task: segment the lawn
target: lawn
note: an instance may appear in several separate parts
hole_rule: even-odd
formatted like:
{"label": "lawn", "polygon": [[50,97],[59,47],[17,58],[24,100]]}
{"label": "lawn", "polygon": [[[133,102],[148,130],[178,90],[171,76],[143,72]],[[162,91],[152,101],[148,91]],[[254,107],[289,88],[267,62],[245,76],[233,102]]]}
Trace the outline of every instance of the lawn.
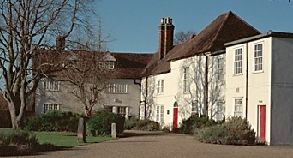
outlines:
{"label": "lawn", "polygon": [[86,139],[86,143],[78,143],[77,140],[77,135],[76,133],[60,132],[32,132],[35,133],[40,144],[49,143],[55,146],[71,147],[74,146],[84,145],[92,143],[97,143],[110,140],[112,140],[115,138],[107,137],[97,137],[87,136]]}
{"label": "lawn", "polygon": [[[108,137],[102,137],[104,136],[97,137],[87,136],[86,139],[86,143],[78,143],[77,140],[77,135],[76,133],[64,132],[31,132],[35,134],[40,144],[49,144],[60,147],[71,147],[76,146],[89,144],[93,143],[97,143],[110,140],[114,140],[114,138]],[[6,129],[2,130],[1,128],[0,133],[9,133],[13,131],[14,130]]]}

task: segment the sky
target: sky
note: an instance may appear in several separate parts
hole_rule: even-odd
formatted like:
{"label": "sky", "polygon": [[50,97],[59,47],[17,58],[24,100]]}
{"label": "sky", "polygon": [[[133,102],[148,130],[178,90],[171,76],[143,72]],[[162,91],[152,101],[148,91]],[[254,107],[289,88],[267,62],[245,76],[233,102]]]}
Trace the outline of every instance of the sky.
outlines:
{"label": "sky", "polygon": [[182,32],[192,31],[199,33],[215,19],[221,14],[231,11],[258,30],[263,33],[269,31],[293,32],[293,0],[289,1],[290,0],[100,0],[95,7],[96,11],[101,18],[102,24],[103,36],[109,35],[114,41],[107,44],[108,50],[112,52],[141,53],[153,53],[157,51],[158,47],[158,28],[161,18],[171,17],[176,32]]}

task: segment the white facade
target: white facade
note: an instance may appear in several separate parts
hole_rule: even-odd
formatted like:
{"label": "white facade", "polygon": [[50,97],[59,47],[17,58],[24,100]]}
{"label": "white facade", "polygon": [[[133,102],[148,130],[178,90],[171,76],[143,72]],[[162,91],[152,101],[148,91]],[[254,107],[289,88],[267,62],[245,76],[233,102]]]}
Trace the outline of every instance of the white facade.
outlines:
{"label": "white facade", "polygon": [[[293,90],[292,86],[293,82],[293,75],[290,73],[293,69],[292,65],[293,55],[293,37],[290,33],[291,38],[274,37],[275,34],[280,35],[277,33],[268,32],[268,33],[253,37],[229,43],[226,49],[226,112],[225,110],[226,117],[235,116],[239,115],[246,118],[250,122],[253,129],[254,129],[259,140],[266,141],[267,145],[293,144],[293,119],[292,102]],[[241,51],[241,61],[238,57]]]}
{"label": "white facade", "polygon": [[[219,75],[218,61],[222,62],[224,67],[224,55],[210,56],[194,56],[170,62],[170,73],[159,74],[148,76],[147,91],[149,97],[145,98],[145,93],[146,79],[142,78],[142,100],[146,100],[147,104],[147,117],[152,120],[160,122],[162,126],[167,126],[171,128],[178,128],[183,119],[186,119],[193,114],[200,115],[206,115],[206,95],[208,95],[208,115],[216,121],[221,121],[224,117],[224,78],[225,72],[221,70],[221,75]],[[158,115],[158,112],[162,112],[157,108],[163,106],[164,111],[164,115]],[[164,88],[163,92],[160,92],[160,84],[163,80],[164,84]],[[141,108],[141,115],[144,115],[144,106],[142,103]],[[208,66],[207,70],[209,75],[206,75],[206,66]],[[162,116],[164,117],[164,122],[160,121]],[[208,58],[208,64],[205,63]],[[208,88],[206,88],[206,84],[208,84]],[[208,94],[205,93],[207,89]],[[208,80],[205,80],[207,76]]]}

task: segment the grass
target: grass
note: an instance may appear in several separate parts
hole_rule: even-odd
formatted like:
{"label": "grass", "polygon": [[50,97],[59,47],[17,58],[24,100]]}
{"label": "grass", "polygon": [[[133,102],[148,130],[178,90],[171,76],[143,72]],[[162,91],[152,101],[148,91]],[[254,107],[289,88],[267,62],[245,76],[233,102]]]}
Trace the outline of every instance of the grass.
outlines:
{"label": "grass", "polygon": [[[1,143],[1,139],[0,142],[0,157],[3,156],[18,156],[29,155],[33,155],[40,152],[45,152],[62,150],[66,150],[69,148],[76,146],[86,145],[88,144],[97,143],[110,140],[114,140],[114,138],[108,137],[101,137],[103,136],[97,137],[87,136],[86,139],[86,143],[81,143],[77,142],[77,134],[75,133],[63,132],[32,132],[30,133],[35,134],[38,141],[39,145],[35,146],[35,147],[28,150],[18,150],[17,146],[12,144],[8,146],[2,146]],[[3,134],[5,135],[14,132],[14,130],[10,129],[0,129],[0,135]]]}
{"label": "grass", "polygon": [[[77,142],[77,135],[76,133],[64,132],[31,132],[35,134],[40,144],[49,144],[60,147],[71,147],[76,146],[89,144],[93,143],[97,143],[110,140],[114,140],[114,138],[108,137],[99,136],[101,137],[86,136],[86,143],[81,143]],[[14,130],[10,129],[0,129],[0,133],[10,133]]]}
{"label": "grass", "polygon": [[89,144],[93,143],[97,143],[110,140],[112,140],[115,138],[107,137],[97,137],[87,136],[86,139],[86,143],[78,143],[77,140],[77,135],[76,133],[60,132],[32,132],[35,133],[37,137],[40,144],[49,143],[55,146],[70,147],[76,146]]}

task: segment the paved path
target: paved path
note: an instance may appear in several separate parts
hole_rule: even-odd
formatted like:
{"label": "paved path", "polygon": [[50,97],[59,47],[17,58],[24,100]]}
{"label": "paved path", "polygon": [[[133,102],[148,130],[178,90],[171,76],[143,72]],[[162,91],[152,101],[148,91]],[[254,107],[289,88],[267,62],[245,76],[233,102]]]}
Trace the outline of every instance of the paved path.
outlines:
{"label": "paved path", "polygon": [[65,151],[58,151],[42,153],[36,156],[28,156],[29,158],[33,157],[44,158],[62,158],[66,157],[71,158],[133,158],[205,158],[268,158],[293,158],[293,146],[280,146],[276,147],[264,146],[228,146],[208,144],[201,143],[195,140],[192,136],[177,134],[168,134],[160,132],[126,131],[126,137],[116,140],[99,143],[83,146],[75,147]]}

